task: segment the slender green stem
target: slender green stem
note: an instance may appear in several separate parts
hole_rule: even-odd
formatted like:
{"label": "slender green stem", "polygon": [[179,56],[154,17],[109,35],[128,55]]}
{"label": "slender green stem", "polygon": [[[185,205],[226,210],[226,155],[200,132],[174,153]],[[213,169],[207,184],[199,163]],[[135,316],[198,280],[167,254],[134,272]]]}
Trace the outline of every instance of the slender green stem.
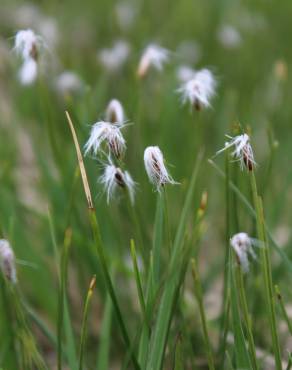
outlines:
{"label": "slender green stem", "polygon": [[135,244],[133,239],[131,239],[131,253],[133,264],[135,277],[138,293],[140,304],[143,316],[144,316],[144,320],[148,325],[148,321],[146,313],[146,308],[143,290],[141,281],[140,274],[138,266],[136,253]]}
{"label": "slender green stem", "polygon": [[238,292],[241,304],[241,309],[243,316],[243,317],[245,324],[249,346],[248,347],[253,367],[254,370],[258,370],[258,366],[256,357],[256,353],[254,341],[252,332],[252,328],[250,316],[249,314],[247,302],[245,290],[244,286],[243,275],[240,265],[237,266],[236,279],[238,291]]}
{"label": "slender green stem", "polygon": [[208,361],[209,370],[215,370],[214,361],[211,346],[207,328],[207,324],[206,319],[203,303],[203,298],[201,284],[197,267],[196,263],[194,259],[191,260],[192,268],[192,273],[194,281],[195,291],[195,295],[198,303],[201,320],[203,331],[203,333],[206,349]]}
{"label": "slender green stem", "polygon": [[290,320],[285,307],[283,300],[282,295],[278,286],[276,284],[275,288],[276,296],[277,296],[280,307],[281,312],[286,322],[291,336],[292,336],[292,325],[291,320]]}
{"label": "slender green stem", "polygon": [[96,281],[96,276],[94,276],[91,281],[90,283],[88,292],[86,298],[84,307],[82,323],[81,336],[80,342],[79,361],[79,370],[83,370],[83,364],[84,350],[86,339],[86,330],[88,318],[89,307],[93,293],[95,287]]}
{"label": "slender green stem", "polygon": [[[115,292],[110,275],[108,269],[103,247],[102,244],[100,232],[95,212],[93,208],[89,208],[89,215],[91,226],[93,232],[95,243],[97,253],[99,258],[105,281],[107,288],[112,300],[120,327],[121,331],[125,344],[127,348],[131,348],[130,339],[125,325]],[[140,367],[135,356],[131,350],[131,356],[133,364],[136,370],[141,368]]]}
{"label": "slender green stem", "polygon": [[163,189],[164,207],[164,212],[165,222],[166,232],[167,242],[169,254],[170,256],[171,252],[172,240],[171,235],[169,219],[168,200],[166,186],[164,186]]}
{"label": "slender green stem", "polygon": [[268,316],[270,327],[271,332],[273,349],[275,358],[276,370],[282,370],[281,356],[278,335],[276,326],[275,305],[274,299],[272,277],[270,257],[270,252],[265,233],[265,228],[263,212],[262,200],[258,195],[256,181],[254,171],[251,171],[250,176],[252,193],[253,197],[254,206],[256,214],[256,223],[257,229],[258,239],[263,242],[264,246],[261,250],[261,263],[263,271],[264,279],[265,291],[268,309]]}

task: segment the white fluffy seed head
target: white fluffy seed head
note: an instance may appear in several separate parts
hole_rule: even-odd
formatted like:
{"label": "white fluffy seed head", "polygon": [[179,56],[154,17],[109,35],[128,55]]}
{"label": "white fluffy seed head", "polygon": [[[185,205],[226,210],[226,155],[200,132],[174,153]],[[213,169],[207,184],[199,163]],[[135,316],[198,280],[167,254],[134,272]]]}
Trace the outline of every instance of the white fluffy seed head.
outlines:
{"label": "white fluffy seed head", "polygon": [[26,60],[30,58],[35,60],[36,61],[38,57],[38,48],[40,44],[41,40],[40,36],[38,36],[30,29],[26,29],[28,30],[24,30],[18,31],[15,37],[15,43],[14,48],[19,55],[21,56],[23,60]]}
{"label": "white fluffy seed head", "polygon": [[150,182],[156,186],[157,191],[160,191],[162,186],[168,183],[173,184],[177,184],[170,175],[165,167],[163,155],[159,147],[157,146],[150,146],[145,149],[144,154],[144,162],[146,171],[149,178]]}
{"label": "white fluffy seed head", "polygon": [[169,61],[170,54],[168,50],[158,45],[154,44],[149,44],[143,52],[138,67],[137,74],[139,78],[141,78],[145,77],[151,67],[153,67],[157,70],[160,71],[162,70],[165,63]]}
{"label": "white fluffy seed head", "polygon": [[231,147],[234,147],[234,151],[232,152],[232,156],[241,163],[240,164],[241,169],[245,168],[250,171],[252,171],[256,165],[252,148],[250,144],[250,137],[246,134],[244,134],[233,137],[227,137],[231,139],[230,140],[229,142],[225,143],[225,147],[217,152],[216,154],[220,154],[223,151]]}
{"label": "white fluffy seed head", "polygon": [[106,121],[113,123],[123,123],[125,120],[124,110],[122,105],[119,100],[115,99],[112,99],[109,103],[106,110]]}
{"label": "white fluffy seed head", "polygon": [[14,253],[8,241],[4,239],[0,239],[0,267],[3,274],[6,278],[8,280],[12,283],[15,284],[17,283],[17,279],[15,263],[15,258]]}
{"label": "white fluffy seed head", "polygon": [[38,72],[38,67],[37,63],[34,59],[30,58],[29,58],[25,60],[24,61],[18,73],[18,77],[21,84],[24,85],[30,85],[36,80]]}
{"label": "white fluffy seed head", "polygon": [[110,162],[104,169],[104,173],[100,176],[99,181],[102,184],[107,195],[107,202],[109,203],[110,201],[115,195],[118,189],[118,188],[123,189],[127,191],[130,198],[131,203],[134,204],[135,187],[135,183],[129,173],[126,171],[123,172],[121,169]]}
{"label": "white fluffy seed head", "polygon": [[236,254],[239,263],[242,269],[245,273],[249,271],[249,262],[248,258],[249,254],[253,259],[256,259],[256,255],[253,249],[254,240],[253,239],[249,237],[247,233],[242,232],[237,234],[236,234],[231,238],[230,243]]}
{"label": "white fluffy seed head", "polygon": [[185,83],[193,78],[194,78],[196,72],[195,71],[195,70],[190,67],[186,65],[182,65],[177,68],[176,73],[177,78],[180,83]]}
{"label": "white fluffy seed head", "polygon": [[211,71],[207,69],[203,69],[196,72],[192,78],[184,83],[178,91],[181,93],[183,103],[190,102],[191,106],[197,108],[195,109],[200,110],[204,107],[211,107],[210,100],[214,96],[215,92],[216,85],[216,81]]}
{"label": "white fluffy seed head", "polygon": [[98,59],[100,63],[104,68],[105,69],[110,72],[117,72],[125,63],[128,59],[130,54],[130,46],[126,41],[122,40],[118,40],[113,46],[112,48],[107,48],[103,49],[98,52]]}
{"label": "white fluffy seed head", "polygon": [[123,154],[126,148],[126,143],[124,138],[120,130],[124,127],[124,123],[119,123],[113,124],[109,122],[101,121],[94,124],[91,129],[90,136],[84,147],[84,156],[91,152],[96,156],[101,149],[101,145],[105,142],[108,146],[109,150],[114,154],[116,158],[120,158]]}
{"label": "white fluffy seed head", "polygon": [[226,48],[235,48],[239,46],[242,40],[240,34],[237,29],[230,25],[226,24],[221,26],[218,32],[217,37],[220,43]]}
{"label": "white fluffy seed head", "polygon": [[75,93],[79,92],[83,87],[83,83],[79,76],[75,73],[70,71],[63,71],[57,78],[55,82],[55,86],[58,92],[63,95]]}

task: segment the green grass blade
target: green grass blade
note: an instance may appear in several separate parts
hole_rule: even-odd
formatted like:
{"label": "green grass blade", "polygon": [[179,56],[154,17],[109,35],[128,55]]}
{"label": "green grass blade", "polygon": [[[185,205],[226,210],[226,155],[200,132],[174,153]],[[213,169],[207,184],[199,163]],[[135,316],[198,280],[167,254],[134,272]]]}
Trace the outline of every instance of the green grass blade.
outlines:
{"label": "green grass blade", "polygon": [[99,341],[99,346],[97,360],[96,370],[109,370],[109,355],[111,335],[112,313],[112,302],[111,297],[107,293],[105,304],[104,312],[101,327]]}

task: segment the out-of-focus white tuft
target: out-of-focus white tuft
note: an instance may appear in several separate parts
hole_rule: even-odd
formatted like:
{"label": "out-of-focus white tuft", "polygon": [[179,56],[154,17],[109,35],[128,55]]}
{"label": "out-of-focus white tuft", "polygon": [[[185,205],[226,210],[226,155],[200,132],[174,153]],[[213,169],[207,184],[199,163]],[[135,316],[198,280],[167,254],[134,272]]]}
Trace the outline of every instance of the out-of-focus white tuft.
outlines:
{"label": "out-of-focus white tuft", "polygon": [[3,274],[6,278],[8,280],[12,283],[15,284],[17,283],[17,279],[15,263],[15,258],[14,253],[8,241],[4,239],[0,239],[0,267]]}
{"label": "out-of-focus white tuft", "polygon": [[101,149],[102,142],[106,142],[111,152],[118,158],[120,158],[124,152],[126,148],[126,143],[124,138],[121,132],[121,130],[125,125],[122,123],[111,124],[113,123],[103,121],[99,121],[93,125],[91,129],[90,136],[84,147],[84,155],[86,155],[91,151],[95,156]]}
{"label": "out-of-focus white tuft", "polygon": [[15,40],[14,48],[18,55],[20,55],[24,61],[30,58],[37,60],[38,54],[38,48],[40,45],[41,40],[40,36],[38,36],[30,29],[26,29],[28,30],[21,30],[16,33]]}
{"label": "out-of-focus white tuft", "polygon": [[169,60],[170,56],[170,52],[166,49],[161,47],[161,46],[154,44],[150,44],[144,50],[139,63],[137,72],[138,76],[138,77],[142,78],[145,77],[151,67],[153,67],[157,70],[160,71],[162,70],[165,63]]}
{"label": "out-of-focus white tuft", "polygon": [[104,68],[106,70],[110,72],[116,72],[122,68],[128,59],[130,54],[130,47],[129,43],[123,40],[119,40],[114,44],[112,48],[107,48],[103,49],[98,52],[98,59],[100,63]]}
{"label": "out-of-focus white tuft", "polygon": [[127,1],[120,1],[116,4],[115,9],[115,13],[117,20],[118,23],[121,29],[125,30],[129,30],[134,24],[135,21],[137,17],[138,10],[137,6],[137,2],[133,1],[125,0]]}
{"label": "out-of-focus white tuft", "polygon": [[123,107],[119,100],[115,99],[112,99],[109,103],[106,110],[106,117],[105,117],[107,122],[116,123],[121,123],[125,122],[125,116]]}
{"label": "out-of-focus white tuft", "polygon": [[145,149],[144,154],[144,162],[146,171],[148,176],[151,183],[155,185],[157,191],[160,191],[162,186],[166,185],[167,183],[172,184],[177,184],[170,175],[165,167],[163,155],[159,147],[157,146],[150,146]]}
{"label": "out-of-focus white tuft", "polygon": [[107,202],[109,203],[111,199],[115,196],[117,189],[119,188],[123,189],[127,191],[130,198],[131,203],[134,204],[135,188],[135,183],[129,173],[126,171],[123,172],[120,168],[111,163],[111,162],[105,167],[104,172],[99,178],[99,182],[102,184],[107,195]]}
{"label": "out-of-focus white tuft", "polygon": [[217,37],[220,43],[226,48],[234,48],[238,47],[241,43],[242,39],[240,34],[237,29],[230,25],[223,25],[219,28],[218,32]]}
{"label": "out-of-focus white tuft", "polygon": [[194,76],[189,80],[184,83],[178,90],[181,94],[183,103],[190,102],[191,106],[197,108],[195,109],[200,110],[204,107],[210,107],[210,99],[214,96],[215,92],[216,85],[216,81],[211,71],[207,69],[203,69],[196,72]]}
{"label": "out-of-focus white tuft", "polygon": [[254,260],[256,259],[256,255],[253,249],[253,246],[255,243],[254,239],[250,238],[247,233],[241,232],[237,234],[236,234],[231,238],[230,243],[236,254],[238,259],[238,261],[243,271],[243,272],[247,273],[249,270],[249,263],[248,256],[250,255]]}
{"label": "out-of-focus white tuft", "polygon": [[244,166],[245,167],[250,171],[252,171],[256,165],[252,148],[250,144],[250,139],[248,135],[247,134],[243,134],[235,137],[231,137],[227,135],[226,135],[230,140],[229,142],[225,143],[225,147],[222,149],[216,152],[216,156],[222,152],[231,147],[234,147],[234,152],[233,150],[232,155],[235,159],[240,161],[240,166],[243,171]]}
{"label": "out-of-focus white tuft", "polygon": [[57,78],[55,82],[55,86],[58,92],[63,95],[72,94],[77,93],[82,90],[84,86],[83,82],[77,74],[71,71],[63,71]]}
{"label": "out-of-focus white tuft", "polygon": [[190,67],[186,65],[182,65],[177,68],[176,73],[177,78],[180,83],[185,83],[193,78],[194,78],[196,72],[195,71],[195,70]]}
{"label": "out-of-focus white tuft", "polygon": [[25,85],[29,85],[33,83],[36,80],[38,71],[38,67],[37,63],[34,59],[30,58],[29,58],[25,60],[24,61],[18,73],[19,80],[21,84]]}

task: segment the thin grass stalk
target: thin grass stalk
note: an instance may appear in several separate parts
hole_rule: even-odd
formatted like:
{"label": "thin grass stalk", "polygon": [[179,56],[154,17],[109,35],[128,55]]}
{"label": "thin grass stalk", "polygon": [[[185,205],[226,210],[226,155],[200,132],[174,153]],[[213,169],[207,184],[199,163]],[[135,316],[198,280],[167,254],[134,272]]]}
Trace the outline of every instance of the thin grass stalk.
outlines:
{"label": "thin grass stalk", "polygon": [[278,286],[276,284],[275,286],[275,291],[279,304],[282,315],[284,318],[286,322],[287,326],[289,330],[290,335],[292,336],[292,325],[291,320],[290,320],[288,315],[284,304],[282,295]]}
{"label": "thin grass stalk", "polygon": [[228,276],[230,259],[229,261],[230,251],[230,238],[231,234],[230,229],[230,203],[229,180],[230,176],[229,155],[229,151],[226,149],[225,156],[225,213],[226,232],[225,235],[225,247],[224,266],[223,295],[223,299],[221,308],[222,312],[222,317],[220,325],[220,337],[219,354],[222,360],[221,362],[223,366],[224,356],[226,350],[226,346],[227,334],[229,326],[230,295],[229,288],[229,278]]}
{"label": "thin grass stalk", "polygon": [[240,265],[238,264],[236,271],[236,280],[239,298],[241,303],[241,312],[242,312],[245,325],[247,334],[248,344],[248,349],[250,353],[250,356],[252,364],[254,370],[259,370],[256,357],[256,352],[253,335],[252,332],[252,328],[250,316],[247,303],[246,295],[244,286],[243,275]]}
{"label": "thin grass stalk", "polygon": [[169,213],[168,200],[166,187],[164,185],[163,190],[164,208],[165,227],[166,229],[167,244],[169,253],[169,257],[171,255],[171,251],[172,241],[170,227],[169,217]]}
{"label": "thin grass stalk", "polygon": [[96,283],[96,276],[93,276],[90,283],[85,302],[83,313],[82,323],[81,336],[80,342],[79,361],[79,370],[83,370],[83,365],[84,351],[86,339],[87,325],[89,309],[90,304],[93,293]]}
{"label": "thin grass stalk", "polygon": [[131,243],[130,247],[131,251],[131,255],[133,264],[135,278],[138,294],[140,304],[143,317],[147,325],[149,325],[147,316],[146,311],[146,306],[144,296],[141,279],[138,265],[137,260],[136,252],[135,243],[133,239],[131,239],[130,243]]}
{"label": "thin grass stalk", "polygon": [[112,302],[111,298],[109,294],[106,295],[105,305],[102,322],[100,332],[100,336],[98,353],[97,360],[96,370],[109,370],[109,361],[110,339],[111,332],[112,314]]}
{"label": "thin grass stalk", "polygon": [[265,228],[263,210],[262,202],[260,197],[258,196],[257,187],[254,171],[251,171],[250,177],[253,199],[256,215],[256,220],[257,232],[259,240],[263,242],[264,246],[261,249],[261,262],[263,271],[266,299],[268,307],[268,318],[271,332],[273,349],[275,360],[276,370],[282,370],[281,356],[278,336],[276,324],[275,307],[273,288],[271,267],[270,256],[270,252],[265,233]]}
{"label": "thin grass stalk", "polygon": [[286,370],[291,370],[292,368],[292,353],[290,352],[289,354],[287,368],[286,366]]}
{"label": "thin grass stalk", "polygon": [[163,198],[159,192],[157,192],[157,198],[156,205],[155,218],[153,234],[153,243],[152,247],[153,259],[153,276],[156,287],[159,284],[161,268],[162,252],[163,233],[164,215],[165,215],[164,210],[164,203]]}
{"label": "thin grass stalk", "polygon": [[208,332],[205,312],[203,302],[203,297],[201,284],[197,267],[196,262],[193,258],[191,261],[193,279],[194,281],[194,286],[195,294],[199,308],[199,311],[202,325],[203,333],[204,340],[206,349],[208,362],[209,370],[215,370],[213,355],[210,341]]}
{"label": "thin grass stalk", "polygon": [[[78,160],[82,181],[87,201],[88,206],[90,223],[94,239],[97,255],[99,259],[105,281],[107,288],[112,300],[114,309],[117,317],[123,339],[125,344],[127,348],[132,348],[131,345],[130,340],[122,315],[117,298],[110,275],[105,256],[104,249],[102,241],[98,222],[96,216],[94,208],[90,189],[84,164],[82,155],[75,130],[72,121],[68,112],[66,112],[66,115],[73,138],[74,143]],[[131,358],[135,369],[137,370],[141,369],[134,354],[131,350]]]}
{"label": "thin grass stalk", "polygon": [[64,310],[64,304],[66,297],[67,273],[68,268],[69,250],[71,243],[72,234],[72,230],[70,228],[66,230],[65,235],[62,251],[59,270],[60,278],[59,296],[58,303],[58,313],[57,336],[57,362],[58,370],[62,370],[62,363],[63,351],[62,347],[63,339],[63,332]]}

